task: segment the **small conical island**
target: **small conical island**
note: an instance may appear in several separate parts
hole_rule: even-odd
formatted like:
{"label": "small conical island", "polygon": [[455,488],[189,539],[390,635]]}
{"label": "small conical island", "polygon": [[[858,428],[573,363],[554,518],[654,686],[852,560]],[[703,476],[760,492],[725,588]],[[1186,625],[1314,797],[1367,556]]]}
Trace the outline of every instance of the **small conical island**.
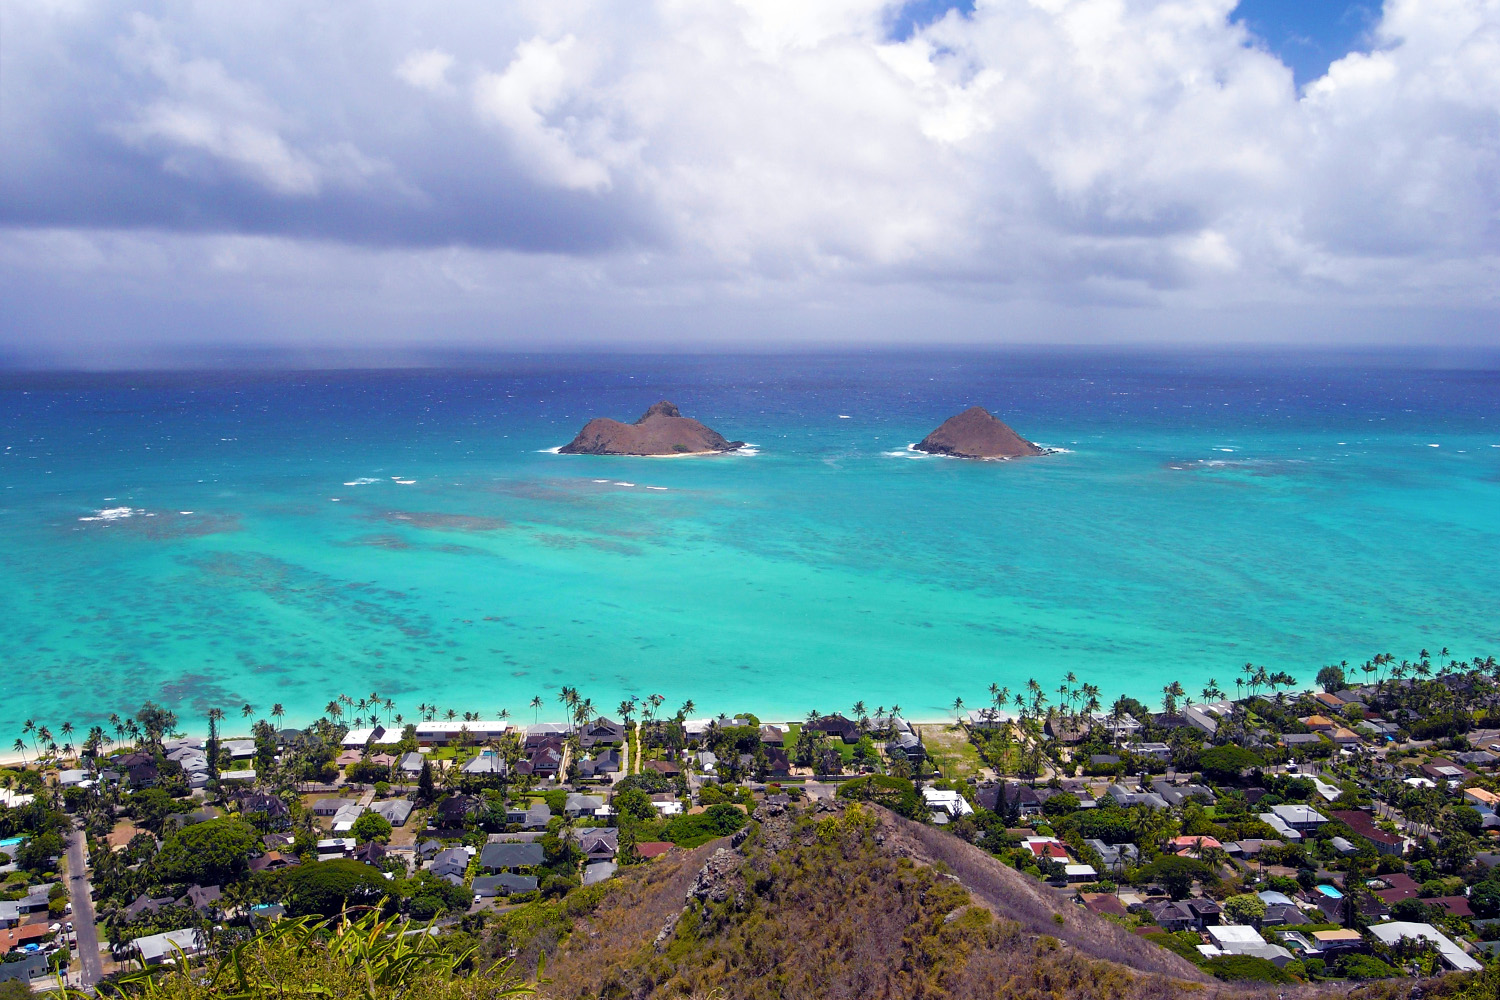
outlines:
{"label": "small conical island", "polygon": [[1004,460],[1048,454],[1048,450],[1023,438],[1007,425],[980,406],[973,406],[947,420],[913,447],[917,451],[954,457],[989,460]]}
{"label": "small conical island", "polygon": [[652,405],[633,425],[607,418],[595,418],[586,424],[572,442],[558,450],[563,454],[617,455],[622,456],[676,456],[725,454],[744,447],[744,441],[730,441],[698,421],[682,416],[674,403],[663,401]]}

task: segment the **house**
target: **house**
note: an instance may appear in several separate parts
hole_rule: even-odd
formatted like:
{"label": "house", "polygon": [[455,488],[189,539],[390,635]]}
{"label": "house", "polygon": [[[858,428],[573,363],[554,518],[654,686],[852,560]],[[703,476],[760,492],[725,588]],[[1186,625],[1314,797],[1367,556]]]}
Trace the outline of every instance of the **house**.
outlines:
{"label": "house", "polygon": [[1328,734],[1335,744],[1342,747],[1357,744],[1361,742],[1361,737],[1355,732],[1345,727],[1340,726],[1335,728]]}
{"label": "house", "polygon": [[612,860],[617,856],[619,848],[617,828],[595,828],[577,831],[576,836],[580,849],[585,855],[588,861]]}
{"label": "house", "polygon": [[919,761],[925,758],[925,748],[919,737],[910,731],[897,733],[886,745],[886,751],[888,755],[893,756],[899,754],[909,761]]}
{"label": "house", "polygon": [[615,875],[618,867],[614,861],[594,861],[585,866],[582,882],[583,885],[592,885],[607,880]]}
{"label": "house", "polygon": [[1114,893],[1080,893],[1078,898],[1083,905],[1092,912],[1101,916],[1109,916],[1124,919],[1129,916],[1129,912]]}
{"label": "house", "polygon": [[1440,784],[1445,784],[1450,788],[1456,788],[1459,784],[1476,776],[1473,772],[1442,757],[1433,757],[1421,765],[1420,769],[1422,773],[1432,780]]}
{"label": "house", "polygon": [[386,732],[385,728],[378,725],[371,728],[362,728],[352,729],[348,731],[341,742],[341,747],[346,750],[363,750],[373,743],[380,742]]}
{"label": "house", "polygon": [[442,746],[457,742],[480,744],[499,739],[509,731],[509,726],[504,720],[435,720],[420,722],[415,725],[415,735],[419,746]]}
{"label": "house", "polygon": [[1397,943],[1403,938],[1428,941],[1435,945],[1444,964],[1455,971],[1482,971],[1482,965],[1452,941],[1429,924],[1399,921],[1372,925],[1368,931],[1382,943],[1389,946]]}
{"label": "house", "polygon": [[1454,761],[1467,767],[1476,767],[1489,768],[1500,764],[1500,757],[1487,750],[1476,750],[1453,755]]}
{"label": "house", "polygon": [[288,853],[274,850],[252,859],[248,863],[248,867],[251,872],[276,871],[295,866],[300,863],[296,857]]}
{"label": "house", "polygon": [[20,921],[20,912],[19,905],[16,901],[0,900],[0,929],[15,927]]}
{"label": "house", "polygon": [[682,774],[681,768],[676,762],[669,760],[646,760],[641,765],[643,770],[651,770],[668,777],[675,778]]}
{"label": "house", "polygon": [[1173,838],[1168,844],[1173,854],[1200,857],[1203,851],[1214,848],[1223,848],[1221,842],[1214,838],[1206,836],[1184,835]]}
{"label": "house", "polygon": [[356,801],[347,801],[332,818],[331,828],[332,832],[341,833],[350,831],[355,823],[366,811],[366,807]]}
{"label": "house", "polygon": [[1318,733],[1306,733],[1302,734],[1283,734],[1280,738],[1281,744],[1289,749],[1305,748],[1322,745],[1326,742],[1323,736]]}
{"label": "house", "polygon": [[200,954],[206,949],[201,934],[197,928],[186,928],[138,938],[131,942],[131,946],[146,965],[154,965],[176,959],[178,955],[189,958]]}
{"label": "house", "polygon": [[965,717],[965,723],[970,729],[981,730],[996,730],[1001,729],[1013,722],[1016,717],[1012,714],[1003,710],[992,708],[970,710]]}
{"label": "house", "polygon": [[528,760],[531,768],[531,773],[541,777],[555,777],[561,768],[563,754],[562,745],[554,743],[546,743],[533,750]]}
{"label": "house", "polygon": [[1482,823],[1484,827],[1500,826],[1500,796],[1481,787],[1471,787],[1464,789],[1464,801],[1479,812],[1482,818]]}
{"label": "house", "polygon": [[462,847],[443,849],[434,856],[427,869],[435,876],[443,878],[455,884],[461,884],[467,871],[471,857],[470,851]]}
{"label": "house", "polygon": [[403,755],[400,760],[399,767],[403,774],[411,778],[419,777],[427,758],[422,754],[414,751]]}
{"label": "house", "polygon": [[48,957],[38,951],[26,954],[17,960],[0,963],[0,983],[15,980],[30,986],[35,990],[35,984],[50,978],[50,967]]}
{"label": "house", "polygon": [[341,838],[329,838],[317,841],[316,848],[318,859],[321,861],[351,856],[356,846],[356,841],[352,838],[345,837]]}
{"label": "house", "polygon": [[1296,843],[1301,841],[1302,834],[1288,824],[1274,812],[1258,813],[1258,818],[1269,826],[1285,841]]}
{"label": "house", "polygon": [[1207,933],[1215,946],[1224,954],[1237,955],[1246,955],[1267,959],[1281,968],[1295,959],[1292,953],[1281,946],[1268,944],[1254,927],[1242,925],[1220,925],[1205,928]]}
{"label": "house", "polygon": [[49,907],[49,896],[52,888],[59,883],[42,883],[29,888],[26,895],[17,903],[20,914],[27,914],[47,911]]}
{"label": "house", "polygon": [[565,799],[564,814],[570,817],[593,816],[605,808],[604,800],[600,797],[578,793],[569,793]]}
{"label": "house", "polygon": [[228,783],[253,784],[257,779],[257,772],[252,769],[244,769],[221,772],[220,777],[221,784]]}
{"label": "house", "polygon": [[486,750],[478,754],[466,762],[461,768],[461,774],[477,777],[505,777],[509,772],[509,766],[503,757],[498,753]]}
{"label": "house", "polygon": [[782,748],[789,728],[776,725],[762,724],[759,730],[760,740],[763,746]]}
{"label": "house", "polygon": [[1170,763],[1172,756],[1172,751],[1168,744],[1160,742],[1133,742],[1122,745],[1124,750],[1138,757],[1151,757],[1164,762]]}
{"label": "house", "polygon": [[13,951],[24,948],[28,944],[39,943],[53,932],[46,923],[33,923],[12,928],[0,929],[0,954],[7,954]]}
{"label": "house", "polygon": [[369,809],[383,817],[394,827],[403,827],[414,809],[414,804],[411,800],[403,798],[393,798],[374,802]]}
{"label": "house", "polygon": [[290,824],[290,811],[285,802],[275,795],[254,792],[241,794],[238,801],[239,810],[242,814],[263,813],[274,825],[283,826]]}
{"label": "house", "polygon": [[1133,738],[1142,729],[1142,724],[1132,715],[1128,713],[1123,713],[1117,718],[1111,713],[1097,711],[1091,713],[1090,717],[1095,728],[1101,729],[1109,735],[1112,741],[1116,742]]}
{"label": "house", "polygon": [[1322,825],[1328,823],[1329,819],[1307,805],[1291,804],[1282,804],[1271,807],[1271,812],[1280,818],[1286,825],[1302,834],[1314,832]]}
{"label": "house", "polygon": [[1058,742],[1066,744],[1074,744],[1082,741],[1088,734],[1088,726],[1083,720],[1065,717],[1059,713],[1054,713],[1049,716],[1044,724],[1044,730],[1047,736]]}
{"label": "house", "polygon": [[1025,838],[1024,845],[1038,859],[1048,860],[1066,864],[1072,861],[1064,844],[1060,841],[1053,837],[1043,837],[1038,836]]}
{"label": "house", "polygon": [[1312,715],[1298,720],[1313,733],[1330,733],[1337,728],[1337,723],[1332,719],[1323,715]]}
{"label": "house", "polygon": [[125,907],[122,912],[128,921],[134,921],[148,914],[157,912],[164,908],[175,905],[174,897],[169,896],[153,898],[147,894],[143,893]]}
{"label": "house", "polygon": [[1156,809],[1164,809],[1169,808],[1167,801],[1155,792],[1135,792],[1130,790],[1122,784],[1116,783],[1110,786],[1107,794],[1114,799],[1116,803],[1122,807],[1127,807],[1140,805]]}
{"label": "house", "polygon": [[525,829],[545,829],[552,817],[551,809],[545,802],[539,801],[527,803],[523,801],[508,808],[507,813],[507,822],[521,824]]}
{"label": "house", "polygon": [[1389,906],[1405,900],[1419,897],[1421,892],[1421,884],[1411,877],[1403,873],[1390,873],[1380,877],[1380,881],[1384,883],[1385,888],[1377,889],[1374,894]]}
{"label": "house", "polygon": [[940,823],[946,822],[948,818],[955,818],[973,814],[973,808],[963,796],[957,791],[939,789],[928,786],[922,790],[924,802],[932,812],[933,821]]}
{"label": "house", "polygon": [[1315,700],[1319,702],[1326,708],[1333,711],[1338,711],[1343,708],[1346,702],[1335,694],[1326,692],[1320,692],[1313,696]]}
{"label": "house", "polygon": [[1200,929],[1197,916],[1185,902],[1165,900],[1157,900],[1146,903],[1145,908],[1162,930],[1169,932]]}
{"label": "house", "polygon": [[1371,842],[1379,853],[1399,856],[1405,854],[1406,842],[1404,837],[1381,830],[1376,824],[1371,813],[1361,810],[1334,810],[1331,815],[1345,824],[1357,835]]}
{"label": "house", "polygon": [[622,768],[622,756],[620,750],[613,748],[598,750],[592,757],[579,761],[579,776],[586,779],[608,780],[608,775],[619,773]]}
{"label": "house", "polygon": [[652,806],[663,816],[681,815],[684,811],[683,803],[671,793],[667,792],[651,793]]}
{"label": "house", "polygon": [[1219,923],[1223,911],[1219,904],[1207,897],[1200,897],[1184,901],[1197,919],[1200,926],[1205,927],[1216,925]]}
{"label": "house", "polygon": [[616,744],[623,743],[625,738],[625,726],[601,716],[586,725],[579,731],[579,745],[585,749],[590,749],[601,744]]}
{"label": "house", "polygon": [[1357,929],[1343,928],[1335,930],[1310,931],[1314,943],[1321,953],[1343,952],[1362,949],[1364,945],[1363,935]]}
{"label": "house", "polygon": [[495,875],[479,876],[473,880],[472,887],[475,896],[489,898],[501,895],[512,895],[534,891],[538,886],[538,877],[507,872],[503,872]]}
{"label": "house", "polygon": [[823,733],[831,738],[837,738],[848,744],[856,743],[859,739],[861,734],[857,723],[839,714],[825,716],[804,723],[803,728],[810,731]]}
{"label": "house", "polygon": [[182,907],[189,907],[201,913],[210,913],[217,909],[217,905],[222,895],[221,889],[218,885],[206,886],[193,885],[189,888],[184,896],[176,901],[176,905]]}
{"label": "house", "polygon": [[528,751],[533,750],[545,744],[552,743],[561,744],[571,734],[571,728],[564,723],[540,723],[526,727],[524,745]]}
{"label": "house", "polygon": [[717,755],[711,751],[700,751],[695,755],[699,768],[706,772],[713,773],[716,769],[719,761]]}
{"label": "house", "polygon": [[323,798],[313,802],[312,811],[316,816],[333,816],[351,801],[343,798]]}
{"label": "house", "polygon": [[1098,873],[1093,866],[1081,863],[1065,864],[1064,872],[1067,882],[1071,884],[1090,883],[1098,881]]}
{"label": "house", "polygon": [[1209,805],[1215,804],[1217,800],[1213,790],[1201,784],[1175,785],[1160,779],[1152,781],[1151,789],[1173,807],[1179,807],[1191,799],[1198,799]]}
{"label": "house", "polygon": [[791,763],[788,753],[783,747],[766,747],[765,751],[767,775],[773,778],[780,778],[791,777]]}
{"label": "house", "polygon": [[487,843],[480,854],[480,866],[488,872],[505,871],[540,866],[546,861],[542,844],[537,842],[529,842],[515,843]]}
{"label": "house", "polygon": [[1423,901],[1428,905],[1441,909],[1451,916],[1467,919],[1472,919],[1474,915],[1467,896],[1458,895],[1456,896],[1430,897]]}
{"label": "house", "polygon": [[1115,845],[1108,844],[1098,839],[1085,840],[1086,845],[1097,853],[1106,869],[1116,872],[1123,871],[1125,867],[1137,863],[1139,859],[1139,850],[1135,845],[1127,843]]}
{"label": "house", "polygon": [[1094,754],[1090,755],[1088,763],[1091,768],[1110,768],[1121,763],[1121,757],[1111,754]]}
{"label": "house", "polygon": [[676,846],[670,842],[640,842],[635,845],[636,854],[642,858],[651,859],[667,853]]}
{"label": "house", "polygon": [[1335,849],[1339,854],[1346,856],[1357,853],[1359,849],[1351,841],[1341,836],[1335,836],[1329,839],[1329,845]]}
{"label": "house", "polygon": [[385,858],[388,852],[384,846],[375,841],[369,841],[356,848],[352,855],[353,859],[369,865],[376,866]]}
{"label": "house", "polygon": [[254,757],[256,753],[256,745],[254,739],[243,739],[239,740],[225,740],[220,743],[220,752],[228,754],[232,760],[246,760]]}
{"label": "house", "polygon": [[481,804],[480,800],[472,796],[462,795],[451,795],[437,803],[437,817],[440,826],[451,829],[463,826],[469,816],[479,810]]}

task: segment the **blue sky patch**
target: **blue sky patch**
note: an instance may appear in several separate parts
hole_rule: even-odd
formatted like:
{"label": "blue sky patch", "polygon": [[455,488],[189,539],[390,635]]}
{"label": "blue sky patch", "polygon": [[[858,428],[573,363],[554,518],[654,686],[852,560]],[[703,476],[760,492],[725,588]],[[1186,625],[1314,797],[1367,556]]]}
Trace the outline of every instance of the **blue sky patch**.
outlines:
{"label": "blue sky patch", "polygon": [[1230,19],[1240,21],[1294,72],[1296,85],[1300,88],[1325,74],[1330,64],[1352,51],[1367,51],[1370,32],[1380,15],[1380,1],[1351,2],[1347,0],[1241,0]]}

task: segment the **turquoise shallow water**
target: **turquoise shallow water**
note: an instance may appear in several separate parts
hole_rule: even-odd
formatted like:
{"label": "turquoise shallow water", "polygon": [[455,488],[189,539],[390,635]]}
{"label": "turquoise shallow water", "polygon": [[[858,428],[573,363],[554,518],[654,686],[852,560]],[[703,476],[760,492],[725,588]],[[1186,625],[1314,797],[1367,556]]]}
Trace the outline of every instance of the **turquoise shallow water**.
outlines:
{"label": "turquoise shallow water", "polygon": [[[703,713],[753,708],[771,716],[898,702],[910,717],[940,717],[956,695],[978,705],[991,681],[1016,689],[1035,676],[1049,692],[1069,669],[1105,692],[1150,698],[1175,679],[1196,693],[1211,676],[1228,690],[1247,660],[1310,680],[1322,662],[1445,647],[1461,657],[1500,652],[1500,372],[1427,366],[1420,357],[1260,363],[1240,358],[1057,354],[744,358],[490,358],[463,371],[278,375],[9,375],[0,380],[0,640],[0,733],[18,733],[23,718],[84,728],[149,697],[175,706],[194,730],[208,707],[284,704],[290,721],[305,721],[337,694],[389,696],[409,718],[418,702],[530,720],[529,699],[572,685],[607,709],[629,694],[694,699]],[[616,459],[548,455],[593,414],[632,419],[659,397],[758,448],[758,454],[714,459]],[[969,403],[986,404],[1031,438],[1069,451],[1043,459],[990,465],[911,456],[905,446]]]}

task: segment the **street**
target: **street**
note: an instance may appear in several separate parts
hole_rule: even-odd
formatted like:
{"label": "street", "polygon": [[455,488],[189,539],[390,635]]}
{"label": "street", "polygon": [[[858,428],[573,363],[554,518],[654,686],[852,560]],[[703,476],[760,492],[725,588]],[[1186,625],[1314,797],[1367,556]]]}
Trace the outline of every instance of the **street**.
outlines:
{"label": "street", "polygon": [[95,921],[95,913],[86,867],[85,840],[82,830],[75,828],[70,835],[68,843],[68,884],[77,957],[76,984],[78,988],[91,991],[101,978],[103,969]]}

